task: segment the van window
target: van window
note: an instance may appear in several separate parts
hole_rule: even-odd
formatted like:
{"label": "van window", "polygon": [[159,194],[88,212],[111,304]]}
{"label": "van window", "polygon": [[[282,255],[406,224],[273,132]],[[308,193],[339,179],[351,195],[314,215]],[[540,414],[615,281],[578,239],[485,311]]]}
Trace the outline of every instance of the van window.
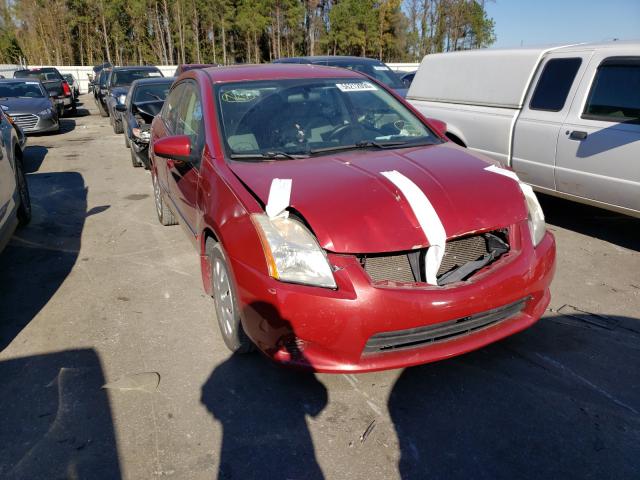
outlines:
{"label": "van window", "polygon": [[613,57],[604,61],[598,68],[587,100],[582,118],[615,122],[628,121],[640,121],[640,57]]}
{"label": "van window", "polygon": [[546,64],[538,82],[530,103],[530,109],[534,110],[555,111],[559,111],[563,109],[569,92],[581,63],[581,58],[563,58],[549,60]]}

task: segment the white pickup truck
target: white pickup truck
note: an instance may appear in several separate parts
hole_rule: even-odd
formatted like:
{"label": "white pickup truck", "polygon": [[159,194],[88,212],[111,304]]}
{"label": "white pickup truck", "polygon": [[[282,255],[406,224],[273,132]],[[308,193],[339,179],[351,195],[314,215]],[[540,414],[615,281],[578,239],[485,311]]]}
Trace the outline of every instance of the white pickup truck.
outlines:
{"label": "white pickup truck", "polygon": [[489,49],[430,55],[425,56],[407,94],[407,100],[426,116],[444,121],[447,125],[447,135],[452,141],[488,156],[513,169],[522,180],[532,185],[536,190],[640,217],[640,42],[611,42],[604,44],[583,44],[551,48],[499,50]]}

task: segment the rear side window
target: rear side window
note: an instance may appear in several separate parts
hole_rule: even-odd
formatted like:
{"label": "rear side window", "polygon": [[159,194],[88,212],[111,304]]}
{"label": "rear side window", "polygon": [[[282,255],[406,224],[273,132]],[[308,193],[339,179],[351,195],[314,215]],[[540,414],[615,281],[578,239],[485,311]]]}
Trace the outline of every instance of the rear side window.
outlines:
{"label": "rear side window", "polygon": [[640,121],[640,57],[613,57],[604,61],[599,67],[596,73],[585,107],[582,118],[615,122],[630,121],[636,122]]}
{"label": "rear side window", "polygon": [[530,103],[530,109],[534,110],[555,111],[559,111],[563,109],[569,92],[582,61],[580,58],[563,58],[549,60],[546,64],[538,82]]}

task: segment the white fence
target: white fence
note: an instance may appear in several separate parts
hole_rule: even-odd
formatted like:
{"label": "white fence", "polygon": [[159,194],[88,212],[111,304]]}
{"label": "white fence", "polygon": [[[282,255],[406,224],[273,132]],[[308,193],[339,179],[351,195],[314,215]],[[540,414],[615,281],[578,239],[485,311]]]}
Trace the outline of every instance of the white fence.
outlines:
{"label": "white fence", "polygon": [[[87,93],[90,79],[93,75],[93,71],[92,66],[55,66],[63,74],[71,73],[79,83],[80,93]],[[387,65],[393,70],[399,72],[417,70],[419,63],[388,63]],[[0,64],[0,75],[9,78],[13,77],[14,71],[23,67],[16,65],[12,65]],[[158,65],[158,67],[165,76],[172,76],[176,69],[176,65]],[[38,68],[42,66],[30,65],[29,68]]]}

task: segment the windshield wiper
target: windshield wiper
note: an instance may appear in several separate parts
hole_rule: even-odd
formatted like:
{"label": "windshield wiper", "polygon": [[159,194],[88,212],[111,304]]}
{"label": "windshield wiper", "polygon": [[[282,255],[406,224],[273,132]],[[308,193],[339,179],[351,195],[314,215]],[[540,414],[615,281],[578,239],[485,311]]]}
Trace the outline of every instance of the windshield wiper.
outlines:
{"label": "windshield wiper", "polygon": [[293,154],[285,152],[279,151],[267,151],[269,152],[255,153],[235,153],[230,155],[230,158],[235,159],[258,159],[273,160],[285,158],[288,159],[300,159],[309,158],[309,155],[305,154]]}
{"label": "windshield wiper", "polygon": [[373,147],[381,149],[386,149],[401,148],[419,146],[433,145],[435,143],[429,140],[397,141],[363,141],[365,140],[353,144],[328,147],[310,150],[309,154],[316,154],[342,150],[361,149],[369,148]]}

